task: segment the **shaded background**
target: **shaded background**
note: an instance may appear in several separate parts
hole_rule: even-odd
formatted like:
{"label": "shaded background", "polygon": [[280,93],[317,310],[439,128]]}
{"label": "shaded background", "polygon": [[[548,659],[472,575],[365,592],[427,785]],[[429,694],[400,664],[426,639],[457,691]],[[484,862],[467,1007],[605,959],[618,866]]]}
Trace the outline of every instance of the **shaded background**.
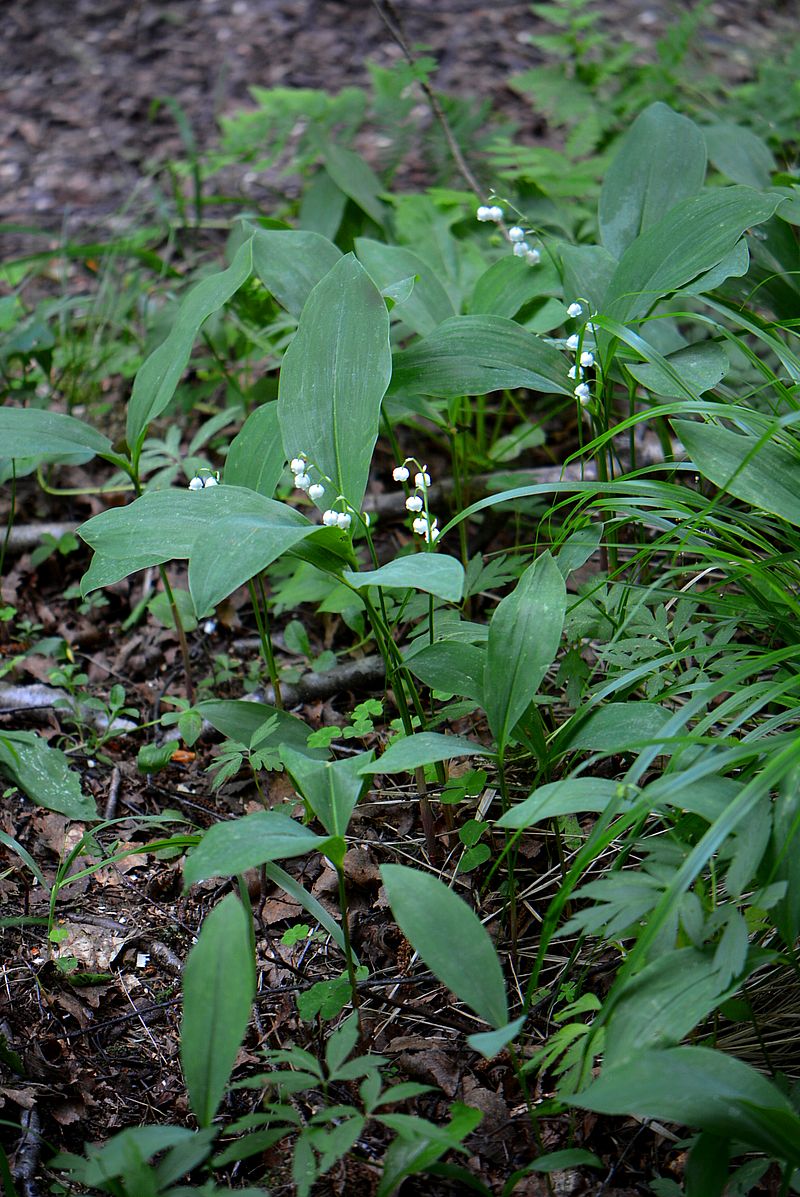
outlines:
{"label": "shaded background", "polygon": [[[167,108],[151,113],[152,99],[171,95],[187,114],[201,149],[214,144],[218,117],[249,103],[249,85],[326,88],[335,91],[348,84],[368,84],[367,61],[386,67],[402,55],[370,0],[69,0],[12,0],[4,5],[0,71],[2,134],[0,141],[0,219],[71,233],[119,210],[160,162],[183,153],[175,122]],[[511,74],[540,62],[540,52],[527,43],[528,34],[544,30],[527,3],[505,0],[482,4],[469,0],[395,0],[410,42],[428,46],[440,65],[434,86],[461,96],[491,99],[498,110],[517,122],[520,141],[546,139],[547,127],[505,83]],[[798,4],[717,0],[701,37],[711,67],[733,83],[748,77],[752,60],[798,34]],[[599,5],[605,27],[648,54],[658,36],[687,6],[676,0],[649,3],[611,0]],[[241,170],[239,181],[245,196],[252,183]]]}

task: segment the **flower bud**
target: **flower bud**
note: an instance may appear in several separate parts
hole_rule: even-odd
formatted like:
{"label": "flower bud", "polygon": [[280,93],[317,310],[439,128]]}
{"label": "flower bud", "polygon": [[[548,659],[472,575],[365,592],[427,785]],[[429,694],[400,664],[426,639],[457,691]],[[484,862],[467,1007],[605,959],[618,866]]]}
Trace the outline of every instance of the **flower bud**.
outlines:
{"label": "flower bud", "polygon": [[582,313],[582,305],[577,302],[572,302],[567,309],[567,315],[571,318],[578,318]]}
{"label": "flower bud", "polygon": [[311,477],[306,473],[302,472],[295,475],[295,486],[302,491],[309,491],[311,484]]}
{"label": "flower bud", "polygon": [[308,496],[314,501],[316,501],[324,496],[325,488],[321,483],[315,483],[308,487]]}
{"label": "flower bud", "polygon": [[337,524],[340,529],[345,530],[349,528],[351,523],[351,515],[345,511],[337,515]]}
{"label": "flower bud", "polygon": [[195,476],[189,481],[188,485],[188,489],[193,491],[197,491],[204,488],[203,480],[199,476]]}
{"label": "flower bud", "polygon": [[413,512],[421,512],[424,506],[423,499],[417,495],[413,495],[406,498],[405,505],[408,511]]}
{"label": "flower bud", "polygon": [[405,465],[401,465],[394,468],[392,475],[394,481],[399,482],[405,482],[409,477],[410,471]]}
{"label": "flower bud", "polygon": [[296,457],[290,463],[290,469],[295,474],[301,474],[305,472],[306,464],[302,458]]}
{"label": "flower bud", "polygon": [[430,475],[423,468],[423,472],[416,473],[414,479],[414,486],[420,489],[425,489],[430,486],[431,482]]}
{"label": "flower bud", "polygon": [[329,527],[337,525],[338,519],[338,514],[335,510],[329,509],[322,514],[322,524]]}
{"label": "flower bud", "polygon": [[508,230],[508,236],[511,242],[521,242],[525,240],[525,232],[520,226],[514,226]]}

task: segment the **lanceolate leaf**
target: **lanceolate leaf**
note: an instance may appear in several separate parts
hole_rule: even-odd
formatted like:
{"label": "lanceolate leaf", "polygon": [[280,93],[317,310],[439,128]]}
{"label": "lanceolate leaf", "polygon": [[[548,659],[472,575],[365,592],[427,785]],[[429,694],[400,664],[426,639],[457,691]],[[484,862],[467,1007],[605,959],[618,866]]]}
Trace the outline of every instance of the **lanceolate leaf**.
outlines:
{"label": "lanceolate leaf", "polygon": [[279,230],[259,229],[254,232],[253,247],[253,268],[255,273],[283,307],[296,317],[300,316],[302,309],[312,290],[341,258],[341,251],[327,238],[315,232],[298,230]]}
{"label": "lanceolate leaf", "polygon": [[783,197],[774,195],[765,195],[745,187],[735,186],[722,189],[702,192],[679,203],[660,221],[646,230],[626,249],[612,278],[603,305],[603,314],[624,324],[645,315],[658,300],[690,282],[698,275],[712,268],[733,250],[738,240],[748,228],[762,223],[774,214]]}
{"label": "lanceolate leaf", "polygon": [[701,191],[706,171],[706,148],[702,132],[691,120],[677,113],[661,102],[656,102],[640,114],[624,137],[607,172],[601,193],[598,213],[602,240],[607,249],[618,259],[639,234],[660,220],[680,201]]}
{"label": "lanceolate leaf", "polygon": [[226,485],[246,487],[271,499],[284,468],[285,461],[279,427],[276,402],[271,402],[259,407],[250,414],[240,431],[231,443],[225,465],[224,478]]}
{"label": "lanceolate leaf", "polygon": [[503,752],[516,724],[533,698],[558,649],[566,611],[566,589],[563,576],[549,552],[544,552],[521,576],[514,591],[499,604],[490,623],[484,682],[484,703],[490,727],[496,739],[498,752]]}
{"label": "lanceolate leaf", "polygon": [[282,757],[290,776],[330,836],[345,836],[352,813],[365,787],[366,782],[361,769],[367,757],[371,759],[372,753],[330,761],[318,761],[301,752],[283,746]]}
{"label": "lanceolate leaf", "polygon": [[177,559],[189,559],[189,587],[198,614],[216,604],[294,545],[319,529],[293,508],[244,488],[224,485],[200,491],[176,490],[148,492],[126,507],[109,509],[80,526],[79,534],[95,551],[97,558],[82,582],[84,593],[145,567]]}
{"label": "lanceolate leaf", "polygon": [[206,831],[200,843],[187,856],[184,867],[184,880],[187,887],[199,881],[216,876],[233,876],[269,861],[276,861],[306,854],[324,844],[325,840],[289,816],[276,811],[257,811],[233,820],[217,823]]}
{"label": "lanceolate leaf", "polygon": [[390,378],[389,319],[384,300],[360,263],[350,254],[340,260],[313,290],[301,314],[298,330],[284,357],[279,386],[279,419],[287,460],[304,454],[311,465],[312,480],[326,487],[318,506],[331,507],[340,494],[358,511],[365,492],[370,464],[378,432],[381,402]]}
{"label": "lanceolate leaf", "polygon": [[62,455],[79,454],[84,461],[88,450],[90,454],[104,454],[111,451],[111,443],[107,438],[79,419],[59,413],[42,410],[2,406],[0,410],[0,449],[4,458],[40,458],[46,455]]}
{"label": "lanceolate leaf", "polygon": [[502,969],[492,941],[477,916],[466,903],[433,875],[399,865],[383,865],[381,874],[392,911],[402,931],[416,951],[441,981],[482,1018],[496,1028],[505,1027],[508,1022],[508,1010]]}
{"label": "lanceolate leaf", "polygon": [[476,742],[460,736],[429,732],[423,732],[402,738],[390,746],[378,760],[368,762],[361,766],[361,772],[366,774],[410,772],[426,764],[452,759],[459,756],[480,755],[490,755],[490,750]]}
{"label": "lanceolate leaf", "polygon": [[181,1029],[181,1057],[191,1106],[201,1126],[209,1126],[217,1111],[248,1024],[256,982],[249,918],[236,895],[230,893],[206,918],[197,943],[187,959],[183,977],[183,1017]]}
{"label": "lanceolate leaf", "polygon": [[413,331],[425,336],[446,319],[455,315],[453,305],[435,270],[407,248],[388,245],[365,238],[356,238],[356,251],[360,260],[378,287],[383,289],[401,279],[410,277],[416,280],[408,300],[398,301],[394,310]]}
{"label": "lanceolate leaf", "polygon": [[598,1080],[573,1098],[562,1098],[569,1104],[607,1114],[649,1117],[701,1129],[741,1142],[795,1166],[800,1166],[800,1118],[779,1089],[750,1066],[721,1052],[699,1047],[676,1047],[667,1049],[643,1051],[614,1068],[605,1069]]}
{"label": "lanceolate leaf", "polygon": [[430,335],[410,348],[396,355],[391,387],[392,391],[444,397],[487,393],[496,390],[525,387],[547,393],[568,394],[564,357],[555,348],[504,316],[455,316],[444,322]]}
{"label": "lanceolate leaf", "polygon": [[368,586],[417,589],[452,602],[458,602],[462,599],[464,584],[464,568],[457,559],[446,555],[423,552],[394,559],[380,568],[369,571],[343,571],[344,581],[359,589]]}
{"label": "lanceolate leaf", "polygon": [[795,525],[800,525],[800,457],[781,445],[769,441],[763,443],[753,435],[731,431],[715,425],[680,421],[673,421],[675,430],[690,454],[699,472],[715,485],[757,508],[780,516]]}
{"label": "lanceolate leaf", "polygon": [[79,775],[69,767],[68,760],[61,750],[51,746],[36,733],[21,731],[10,731],[0,734],[0,767],[29,798],[39,806],[62,813],[73,819],[90,820],[98,817],[94,799],[83,794]]}
{"label": "lanceolate leaf", "polygon": [[226,270],[208,276],[194,286],[183,299],[174,324],[166,340],[145,360],[136,377],[127,415],[127,438],[130,451],[135,454],[140,449],[148,424],[165,410],[175,391],[188,362],[195,340],[204,321],[226,303],[250,275],[252,268],[252,237],[239,246],[230,266]]}

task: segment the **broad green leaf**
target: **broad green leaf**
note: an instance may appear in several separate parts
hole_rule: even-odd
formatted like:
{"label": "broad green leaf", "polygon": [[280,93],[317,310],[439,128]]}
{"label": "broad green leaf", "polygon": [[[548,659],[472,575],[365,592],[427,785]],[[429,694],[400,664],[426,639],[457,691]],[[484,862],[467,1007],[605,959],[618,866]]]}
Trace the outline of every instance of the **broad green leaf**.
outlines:
{"label": "broad green leaf", "polygon": [[474,741],[455,735],[447,735],[431,732],[422,732],[401,739],[393,744],[376,760],[363,765],[361,771],[365,774],[412,772],[421,766],[462,756],[477,755],[491,755],[491,750]]}
{"label": "broad green leaf", "polygon": [[759,189],[769,187],[772,174],[776,169],[776,164],[768,145],[749,129],[728,122],[720,122],[703,128],[702,132],[705,138],[709,158],[714,167],[734,182]]}
{"label": "broad green leaf", "polygon": [[673,420],[675,432],[684,444],[699,472],[716,486],[759,509],[773,513],[796,525],[800,525],[800,457],[775,442],[760,443],[760,439],[750,434],[735,432],[715,425]]}
{"label": "broad green leaf", "polygon": [[108,575],[124,577],[138,569],[176,559],[189,559],[189,589],[198,614],[216,604],[294,545],[319,529],[293,508],[244,488],[225,485],[198,491],[185,489],[148,492],[124,508],[112,508],[85,522],[77,532],[98,554],[100,562],[82,581],[84,594],[107,582]]}
{"label": "broad green leaf", "polygon": [[181,1059],[191,1106],[201,1126],[210,1126],[222,1099],[233,1065],[247,1029],[256,986],[255,964],[251,944],[250,918],[236,895],[230,893],[211,912],[205,920],[197,943],[188,956],[183,973],[183,1015],[181,1027]]}
{"label": "broad green leaf", "polygon": [[602,242],[615,258],[619,258],[640,233],[657,223],[680,201],[699,192],[703,185],[706,169],[706,148],[702,132],[690,119],[675,112],[664,103],[656,102],[640,114],[619,144],[605,177],[600,197],[598,215]]}
{"label": "broad green leaf", "polygon": [[597,1168],[603,1168],[604,1164],[595,1154],[585,1149],[575,1148],[543,1154],[526,1167],[528,1171],[546,1173],[585,1166]]}
{"label": "broad green leaf", "polygon": [[343,146],[328,142],[325,148],[324,157],[325,166],[330,177],[342,191],[382,228],[387,225],[389,211],[379,196],[383,188],[379,178],[361,155]]}
{"label": "broad green leaf", "polygon": [[657,301],[677,290],[717,264],[730,253],[746,230],[769,219],[781,202],[781,196],[765,195],[745,187],[734,186],[718,190],[704,191],[679,203],[660,221],[646,230],[626,249],[612,278],[603,305],[603,314],[624,324],[644,316]]}
{"label": "broad green leaf", "polygon": [[199,703],[196,708],[203,718],[225,737],[251,745],[254,736],[258,735],[265,722],[274,716],[278,719],[274,734],[259,740],[261,746],[278,745],[290,747],[316,759],[324,759],[328,756],[324,750],[307,748],[309,727],[303,720],[267,704],[243,700],[207,700]]}
{"label": "broad green leaf", "polygon": [[530,827],[548,818],[588,812],[597,813],[604,811],[612,800],[616,798],[619,786],[616,782],[600,778],[578,777],[545,784],[539,787],[524,801],[514,806],[501,816],[496,825],[505,828],[518,829]]}
{"label": "broad green leaf", "polygon": [[579,297],[588,302],[593,310],[600,310],[612,277],[617,266],[617,261],[603,246],[563,244],[559,249],[563,268],[563,294],[570,299]]}
{"label": "broad green leaf", "polygon": [[657,363],[625,363],[627,370],[647,389],[659,396],[684,398],[687,391],[699,396],[716,386],[725,375],[729,367],[729,359],[722,347],[710,341],[688,346],[669,355],[665,359],[679,377],[680,383],[666,370]]}
{"label": "broad green leaf", "polygon": [[66,757],[61,750],[50,746],[36,732],[10,731],[0,734],[0,767],[27,796],[38,805],[77,820],[92,820],[98,818],[95,801],[82,792],[79,775],[70,768]]}
{"label": "broad green leaf", "polygon": [[[718,263],[709,270],[702,273],[691,282],[682,287],[682,292],[687,295],[702,295],[707,294],[731,277],[741,277],[746,274],[750,266],[750,250],[746,238],[742,237],[730,252],[725,255]],[[651,326],[647,326],[649,334]]]}
{"label": "broad green leaf", "polygon": [[498,316],[457,316],[443,322],[432,334],[395,356],[390,390],[450,398],[462,395],[483,394],[498,390],[524,387],[547,393],[568,393],[564,356],[555,348],[511,320]]}
{"label": "broad green leaf", "polygon": [[311,231],[256,229],[253,238],[253,271],[264,285],[291,315],[299,318],[303,307],[313,289],[341,258],[341,251],[326,237]]}
{"label": "broad green leaf", "polygon": [[390,378],[389,319],[384,300],[360,263],[350,254],[340,260],[312,291],[302,313],[298,330],[285,355],[280,377],[278,407],[282,437],[287,460],[304,454],[311,465],[312,480],[325,486],[325,493],[318,503],[321,508],[331,507],[340,494],[358,511],[365,493],[371,459],[378,432],[381,402]]}
{"label": "broad green leaf", "polygon": [[606,1114],[654,1118],[696,1128],[736,1140],[796,1167],[800,1166],[800,1119],[779,1089],[750,1066],[721,1052],[699,1047],[677,1047],[668,1049],[644,1051],[613,1068],[604,1069],[599,1079],[586,1090],[573,1097],[561,1097],[568,1104]]}
{"label": "broad green leaf", "polygon": [[485,662],[485,649],[468,643],[443,640],[425,646],[406,659],[406,664],[412,673],[432,689],[469,698],[483,705],[483,677]]}
{"label": "broad green leaf", "polygon": [[188,362],[200,328],[207,318],[221,308],[251,275],[253,261],[253,241],[249,238],[239,246],[229,268],[204,278],[190,290],[180,304],[174,324],[165,341],[148,356],[137,373],[127,413],[127,440],[131,453],[137,454],[149,423],[164,411],[172,398]]}
{"label": "broad green leaf", "polygon": [[289,816],[273,810],[265,810],[213,825],[205,832],[201,841],[187,856],[184,866],[184,881],[187,888],[199,881],[218,876],[233,876],[269,861],[276,861],[306,854],[322,846],[326,841]]}
{"label": "broad green leaf", "polygon": [[590,715],[572,735],[567,728],[567,739],[559,746],[567,751],[583,750],[613,753],[632,751],[648,742],[657,741],[662,730],[671,717],[670,712],[654,703],[633,700],[628,702],[614,702],[605,704]]}
{"label": "broad green leaf", "polygon": [[348,199],[323,167],[313,177],[304,189],[298,216],[299,224],[302,229],[315,232],[331,239],[335,237],[340,226]]}
{"label": "broad green leaf", "polygon": [[672,950],[658,957],[632,978],[623,989],[617,1006],[606,1027],[604,1057],[607,1067],[616,1066],[645,1049],[676,1045],[723,1001],[740,987],[741,975],[733,983],[727,984],[714,967],[710,954],[691,947]]}
{"label": "broad green leaf", "polygon": [[544,261],[534,268],[510,253],[493,263],[477,280],[470,305],[470,315],[492,315],[512,319],[523,306],[532,300],[546,295],[557,286],[557,276],[554,269]]}
{"label": "broad green leaf", "polygon": [[503,753],[516,724],[534,697],[558,650],[566,611],[566,589],[563,576],[549,552],[545,552],[522,574],[513,592],[502,600],[494,612],[490,623],[484,679],[484,703],[490,727],[495,737],[499,754]]}
{"label": "broad green leaf", "polygon": [[392,588],[414,588],[452,602],[459,602],[463,596],[464,580],[463,566],[456,558],[438,554],[423,552],[395,558],[376,570],[354,572],[345,569],[342,576],[346,582],[359,589],[369,586]]}
{"label": "broad green leaf", "polygon": [[423,960],[439,979],[484,1020],[498,1029],[508,1024],[508,1010],[503,975],[498,956],[490,937],[472,909],[436,877],[401,865],[383,865],[381,873],[391,909],[400,929]]}
{"label": "broad green leaf", "polygon": [[196,1132],[186,1128],[169,1125],[152,1125],[150,1126],[132,1127],[115,1135],[87,1160],[82,1182],[88,1185],[100,1185],[107,1180],[124,1175],[128,1157],[127,1148],[133,1143],[142,1159],[147,1160],[159,1153],[180,1144],[188,1142],[195,1138]]}
{"label": "broad green leaf", "polygon": [[414,287],[408,299],[402,302],[398,299],[394,310],[413,331],[421,335],[427,335],[442,322],[455,314],[452,303],[435,270],[408,248],[384,244],[367,238],[357,238],[355,243],[357,256],[381,292],[396,281],[410,277],[415,279]]}
{"label": "broad green leaf", "polygon": [[283,745],[281,753],[281,758],[298,789],[325,828],[329,835],[342,837],[346,835],[350,817],[365,788],[365,780],[362,767],[373,754],[360,754],[335,761],[320,761]]}
{"label": "broad green leaf", "polygon": [[0,446],[4,458],[31,458],[40,459],[45,456],[55,455],[64,456],[79,455],[82,461],[87,460],[89,455],[110,453],[112,448],[110,440],[82,421],[74,417],[50,411],[6,406],[0,406]]}
{"label": "broad green leaf", "polygon": [[271,402],[259,407],[250,414],[243,426],[231,443],[225,463],[224,484],[248,488],[271,499],[283,471],[285,460],[278,422],[277,403]]}

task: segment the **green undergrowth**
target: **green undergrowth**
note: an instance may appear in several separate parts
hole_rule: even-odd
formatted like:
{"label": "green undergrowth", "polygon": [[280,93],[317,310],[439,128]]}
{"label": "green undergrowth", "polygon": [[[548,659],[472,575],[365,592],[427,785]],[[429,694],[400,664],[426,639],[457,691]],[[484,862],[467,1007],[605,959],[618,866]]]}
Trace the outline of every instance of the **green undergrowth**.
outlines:
{"label": "green undergrowth", "polygon": [[[702,104],[684,67],[697,14],[684,20],[647,72],[625,55],[601,65],[586,5],[538,6],[553,24],[550,67],[513,85],[559,111],[570,135],[557,161],[495,139],[479,160],[485,194],[448,175],[424,193],[391,188],[410,134],[410,84],[431,74],[429,65],[373,76],[373,93],[256,93],[257,109],[226,122],[219,156],[174,168],[193,180],[169,240],[155,227],[108,246],[69,247],[60,297],[28,302],[36,262],[10,262],[0,312],[7,402],[0,410],[1,467],[13,523],[18,485],[35,475],[47,495],[86,493],[73,479],[92,461],[95,511],[76,531],[91,552],[75,602],[87,606],[140,570],[160,573],[162,593],[120,616],[123,636],[145,618],[175,629],[186,677],[154,725],[117,684],[102,700],[87,694],[87,677],[52,644],[67,755],[24,729],[0,735],[0,767],[30,801],[86,824],[86,832],[50,882],[29,850],[4,831],[1,842],[48,892],[51,942],[62,888],[126,853],[81,786],[74,745],[107,761],[113,729],[135,738],[142,772],[157,771],[213,730],[224,738],[213,765],[215,790],[244,773],[262,798],[270,772],[285,772],[295,799],[198,830],[153,827],[149,850],[182,855],[185,887],[229,877],[233,890],[211,909],[184,966],[181,1050],[191,1123],[131,1128],[81,1155],[62,1154],[48,1163],[66,1189],[133,1195],[270,1191],[258,1161],[276,1143],[290,1143],[292,1184],[302,1196],[345,1155],[358,1159],[371,1126],[387,1139],[376,1190],[386,1197],[424,1171],[490,1194],[465,1164],[480,1112],[456,1102],[446,1126],[394,1108],[426,1090],[396,1078],[371,1043],[368,972],[351,943],[346,856],[360,802],[400,782],[422,828],[414,855],[385,852],[380,879],[393,918],[422,964],[449,990],[476,1027],[461,1047],[508,1069],[539,1148],[494,1191],[510,1195],[528,1173],[617,1166],[586,1147],[573,1110],[675,1123],[689,1151],[681,1178],[648,1176],[653,1194],[698,1197],[755,1191],[765,1175],[781,1194],[800,1191],[800,1057],[771,1047],[770,1013],[756,1001],[762,975],[800,993],[799,715],[800,359],[797,349],[800,199],[782,124],[767,141],[738,96]],[[264,1053],[265,1072],[234,1070],[256,996],[253,914],[243,873],[256,869],[307,911],[296,937],[329,940],[332,976],[299,997],[299,1015],[321,1033]],[[278,212],[244,211],[226,225],[223,261],[204,249],[204,192],[217,169],[246,157],[262,170],[288,156],[303,194]],[[235,595],[247,595],[261,656],[245,675],[221,654],[210,677],[196,677],[190,644]],[[340,724],[312,728],[290,687],[370,656],[379,664]],[[398,98],[406,105],[389,160],[370,168],[352,146],[365,122],[384,120]],[[320,853],[336,874],[336,918],[283,865]],[[226,1121],[226,1094],[244,1087],[259,1093],[251,1115]],[[544,1151],[547,1120],[562,1119],[563,1151]],[[454,101],[450,125],[466,142],[475,130]],[[560,98],[566,60],[576,65],[567,107]],[[41,560],[76,549],[52,537]],[[725,1046],[752,1030],[748,1052]]]}

